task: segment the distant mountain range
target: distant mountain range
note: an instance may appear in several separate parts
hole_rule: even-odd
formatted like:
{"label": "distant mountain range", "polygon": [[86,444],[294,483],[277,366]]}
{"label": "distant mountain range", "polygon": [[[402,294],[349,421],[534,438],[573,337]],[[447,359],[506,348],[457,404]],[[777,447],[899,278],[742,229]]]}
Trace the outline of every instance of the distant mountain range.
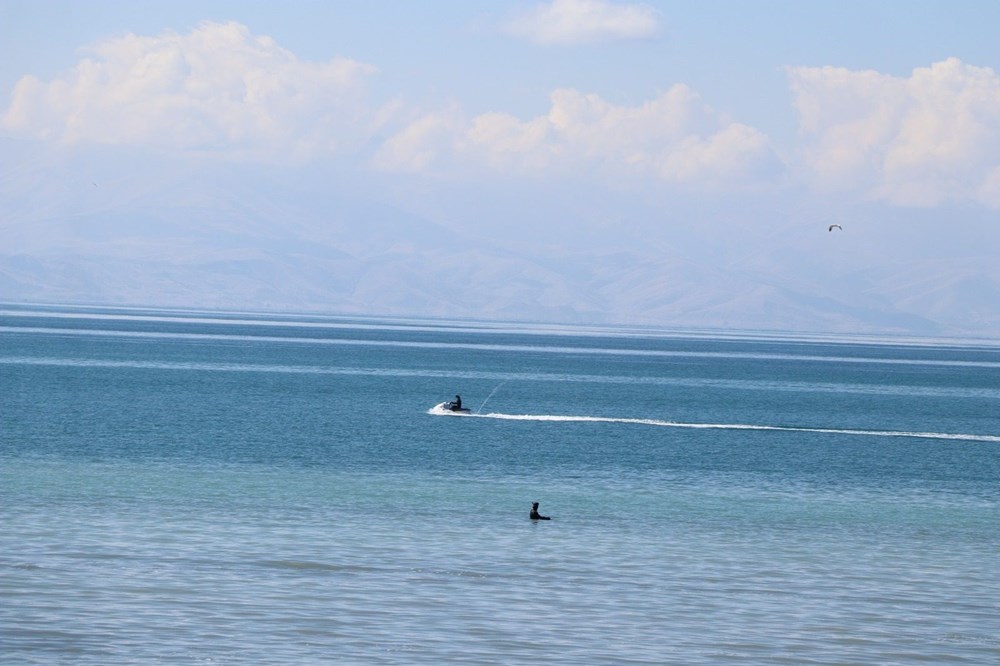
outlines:
{"label": "distant mountain range", "polygon": [[1000,334],[1000,264],[987,256],[949,260],[889,258],[881,237],[860,235],[850,228],[830,234],[822,223],[784,227],[798,230],[784,236],[775,232],[752,247],[698,253],[605,228],[607,243],[525,242],[523,230],[504,238],[502,220],[487,233],[467,225],[436,223],[426,216],[381,203],[347,185],[272,176],[262,169],[218,168],[191,173],[174,164],[160,163],[126,169],[36,160],[33,167],[7,171],[0,182],[0,301],[74,303],[456,317],[509,320],[792,331],[994,336]]}

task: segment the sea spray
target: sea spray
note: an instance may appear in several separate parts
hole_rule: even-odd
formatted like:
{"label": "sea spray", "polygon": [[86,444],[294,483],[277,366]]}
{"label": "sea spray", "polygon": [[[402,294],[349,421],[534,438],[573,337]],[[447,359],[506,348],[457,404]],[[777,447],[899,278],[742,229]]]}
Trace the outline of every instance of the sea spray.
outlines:
{"label": "sea spray", "polygon": [[507,380],[504,380],[499,383],[490,393],[480,406],[476,411],[476,415],[480,413],[487,403],[499,389],[501,387],[505,384]]}

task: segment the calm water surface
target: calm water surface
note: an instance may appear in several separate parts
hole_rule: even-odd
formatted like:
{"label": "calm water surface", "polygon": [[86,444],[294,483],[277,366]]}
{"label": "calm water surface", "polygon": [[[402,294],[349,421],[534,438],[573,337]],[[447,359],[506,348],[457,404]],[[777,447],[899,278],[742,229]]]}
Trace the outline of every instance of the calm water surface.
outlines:
{"label": "calm water surface", "polygon": [[[989,345],[722,337],[464,323],[2,306],[0,310],[0,662],[22,664],[194,663],[523,664],[961,664],[1000,664],[1000,348]],[[434,407],[458,392],[475,414],[455,417]],[[532,500],[554,519],[535,523],[526,518]]]}

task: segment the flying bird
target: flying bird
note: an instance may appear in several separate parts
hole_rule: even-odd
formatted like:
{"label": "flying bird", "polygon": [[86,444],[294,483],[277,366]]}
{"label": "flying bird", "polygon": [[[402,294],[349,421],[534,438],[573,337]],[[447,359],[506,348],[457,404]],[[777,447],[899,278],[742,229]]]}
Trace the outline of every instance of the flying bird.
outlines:
{"label": "flying bird", "polygon": [[830,224],[828,228],[828,232],[832,232],[834,228],[838,229],[842,231],[842,227],[838,224]]}

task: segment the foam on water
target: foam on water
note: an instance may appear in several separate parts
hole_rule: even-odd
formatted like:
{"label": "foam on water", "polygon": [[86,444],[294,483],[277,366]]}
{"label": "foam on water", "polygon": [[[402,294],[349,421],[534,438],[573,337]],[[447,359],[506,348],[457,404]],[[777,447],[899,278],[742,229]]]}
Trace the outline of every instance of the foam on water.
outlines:
{"label": "foam on water", "polygon": [[609,347],[564,346],[549,344],[531,344],[452,342],[435,342],[411,340],[376,340],[372,339],[241,334],[147,331],[109,329],[83,329],[24,326],[0,326],[0,333],[17,333],[24,334],[41,333],[74,336],[153,339],[168,340],[252,342],[309,345],[332,345],[426,349],[442,349],[492,351],[516,353],[541,353],[559,355],[570,354],[660,358],[696,358],[729,360],[794,361],[820,363],[836,363],[984,368],[1000,368],[1000,361],[914,358],[893,358],[881,356],[853,356],[730,351],[679,351]]}
{"label": "foam on water", "polygon": [[[200,372],[231,372],[388,377],[414,377],[500,380],[502,384],[512,381],[582,382],[629,385],[644,384],[679,387],[728,389],[794,393],[806,390],[815,393],[876,395],[900,395],[1000,400],[1000,387],[968,386],[906,386],[889,383],[860,384],[765,380],[720,379],[716,378],[640,377],[620,375],[566,374],[547,372],[501,372],[485,370],[440,370],[425,368],[381,367],[332,367],[328,365],[301,365],[215,362],[211,361],[124,360],[92,358],[62,358],[31,356],[0,356],[0,365],[30,365],[59,367],[124,368]],[[496,387],[482,404],[489,402]]]}
{"label": "foam on water", "polygon": [[455,413],[445,408],[445,403],[441,403],[429,409],[428,413],[433,415],[520,421],[579,423],[601,423],[630,424],[674,428],[721,430],[742,430],[796,432],[823,434],[837,434],[876,437],[896,437],[947,440],[991,442],[1000,443],[1000,436],[975,434],[864,430],[845,428],[816,428],[753,424],[693,423],[687,423],[648,418],[630,418],[593,416],[488,413]]}

